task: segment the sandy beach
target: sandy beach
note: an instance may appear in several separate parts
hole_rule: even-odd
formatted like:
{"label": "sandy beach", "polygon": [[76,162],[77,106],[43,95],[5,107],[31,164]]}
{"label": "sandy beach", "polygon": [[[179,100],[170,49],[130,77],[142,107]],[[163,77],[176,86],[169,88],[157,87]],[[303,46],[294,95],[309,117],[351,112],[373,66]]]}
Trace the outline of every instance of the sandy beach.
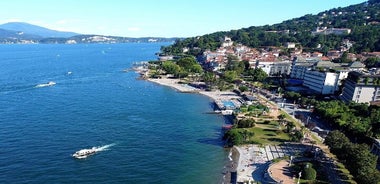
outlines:
{"label": "sandy beach", "polygon": [[180,92],[187,93],[198,93],[207,96],[212,99],[215,100],[229,100],[233,99],[240,98],[236,93],[229,91],[206,91],[190,86],[186,84],[179,84],[180,80],[178,79],[164,78],[157,79],[149,78],[147,80],[158,84],[174,88],[175,89]]}

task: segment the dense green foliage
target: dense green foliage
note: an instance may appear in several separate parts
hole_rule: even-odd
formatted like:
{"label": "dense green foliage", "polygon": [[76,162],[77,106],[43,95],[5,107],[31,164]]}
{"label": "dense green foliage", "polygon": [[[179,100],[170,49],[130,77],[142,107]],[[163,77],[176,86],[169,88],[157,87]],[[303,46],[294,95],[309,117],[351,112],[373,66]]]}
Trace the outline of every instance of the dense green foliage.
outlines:
{"label": "dense green foliage", "polygon": [[188,76],[191,73],[198,73],[198,74],[203,72],[203,70],[199,63],[192,57],[184,57],[174,61],[166,61],[162,63],[162,68],[167,74],[171,74],[175,77],[179,77],[179,78]]}
{"label": "dense green foliage", "polygon": [[223,139],[227,141],[231,146],[231,144],[234,145],[239,145],[243,143],[243,137],[239,130],[240,129],[235,128],[231,128],[233,129],[228,130],[224,135]]}
{"label": "dense green foliage", "polygon": [[[364,51],[376,51],[380,50],[380,25],[375,22],[380,22],[380,3],[371,0],[368,4],[364,3],[353,5],[343,8],[336,8],[314,15],[309,14],[301,17],[285,21],[278,24],[245,28],[237,30],[233,30],[226,32],[217,32],[198,37],[187,38],[181,41],[177,40],[173,45],[162,48],[162,52],[174,54],[182,53],[182,49],[186,47],[190,49],[189,53],[193,55],[199,55],[206,50],[214,50],[220,46],[225,36],[229,37],[234,41],[255,48],[270,46],[282,46],[289,42],[299,43],[305,51],[319,51],[326,54],[328,50],[334,49],[338,49],[345,38],[355,43],[350,52],[360,53]],[[327,35],[323,34],[315,35],[310,34],[317,27],[340,28],[347,28],[351,29],[351,33],[347,35],[335,35],[331,34]],[[317,46],[321,43],[320,47]]]}
{"label": "dense green foliage", "polygon": [[255,126],[255,120],[253,119],[242,119],[238,121],[237,126],[239,128],[250,128]]}
{"label": "dense green foliage", "polygon": [[364,64],[365,64],[367,68],[380,67],[380,58],[370,57],[371,58],[366,58],[368,59],[364,60]]}
{"label": "dense green foliage", "polygon": [[325,140],[325,142],[330,148],[333,153],[344,163],[346,167],[355,178],[358,183],[375,184],[380,183],[380,172],[376,169],[376,165],[378,157],[370,153],[368,145],[362,144],[355,144],[351,143],[347,137],[342,133],[338,131],[333,131],[328,134]]}
{"label": "dense green foliage", "polygon": [[317,173],[315,169],[311,167],[311,163],[310,165],[304,168],[302,174],[302,178],[306,180],[315,180],[316,178]]}
{"label": "dense green foliage", "polygon": [[287,99],[296,101],[300,99],[301,98],[301,94],[300,94],[296,92],[290,91],[286,91],[283,96],[283,97]]}
{"label": "dense green foliage", "polygon": [[321,101],[316,104],[314,113],[319,116],[324,120],[335,128],[343,130],[352,136],[356,138],[371,137],[380,137],[380,107],[376,106],[368,106],[368,104],[351,103],[347,104],[341,101],[331,101],[327,102]]}

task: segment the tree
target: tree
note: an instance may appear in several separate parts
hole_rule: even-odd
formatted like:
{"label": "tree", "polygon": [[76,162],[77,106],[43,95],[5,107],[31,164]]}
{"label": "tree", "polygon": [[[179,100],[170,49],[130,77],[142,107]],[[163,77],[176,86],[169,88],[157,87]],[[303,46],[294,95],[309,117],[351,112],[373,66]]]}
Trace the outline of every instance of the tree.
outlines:
{"label": "tree", "polygon": [[333,62],[340,63],[348,63],[352,61],[348,59],[348,52],[346,51],[344,52],[343,53],[340,58],[334,59]]}
{"label": "tree", "polygon": [[348,154],[348,158],[345,160],[349,160],[349,164],[345,165],[355,177],[359,184],[360,183],[371,183],[376,184],[380,182],[379,177],[375,177],[376,175],[380,175],[379,171],[376,170],[377,156],[373,155],[369,150],[369,146],[362,144],[352,144],[348,146],[347,145],[346,151]]}
{"label": "tree", "polygon": [[237,128],[233,128],[229,130],[224,134],[223,138],[225,141],[226,139],[228,143],[234,145],[239,145],[243,143],[243,137],[242,135]]}
{"label": "tree", "polygon": [[287,121],[286,128],[286,132],[290,133],[295,127],[295,124],[293,122],[289,121],[288,123]]}
{"label": "tree", "polygon": [[303,136],[303,135],[302,131],[298,130],[294,131],[293,133],[291,133],[290,137],[291,141],[296,142],[300,142],[302,140]]}
{"label": "tree", "polygon": [[369,69],[371,68],[380,66],[380,58],[374,57],[371,57],[367,58],[363,63],[367,66],[365,67]]}
{"label": "tree", "polygon": [[180,66],[179,66],[173,62],[171,61],[165,61],[162,66],[164,68],[162,69],[166,71],[166,73],[171,74],[177,74],[180,70]]}
{"label": "tree", "polygon": [[233,81],[237,79],[237,75],[236,71],[227,71],[225,72],[223,78],[224,76],[225,81],[232,83]]}
{"label": "tree", "polygon": [[239,75],[244,71],[246,66],[244,62],[238,60],[240,59],[236,58],[238,57],[233,55],[228,55],[227,58],[228,60],[225,68],[226,68],[227,71],[234,71]]}
{"label": "tree", "polygon": [[255,120],[253,119],[242,119],[238,121],[238,128],[250,128],[255,126]]}
{"label": "tree", "polygon": [[252,73],[253,79],[253,81],[263,82],[268,76],[268,74],[264,72],[261,68],[258,68],[254,69]]}
{"label": "tree", "polygon": [[286,93],[285,91],[284,98],[291,100],[297,100],[301,98],[302,97],[300,93],[295,92],[291,91],[287,91]]}
{"label": "tree", "polygon": [[250,89],[246,86],[239,86],[239,90],[242,92],[248,91]]}
{"label": "tree", "polygon": [[346,145],[350,144],[350,142],[348,138],[341,132],[336,130],[330,132],[329,133],[326,137],[324,143],[329,146],[330,149],[334,152],[338,152],[342,150]]}
{"label": "tree", "polygon": [[369,150],[368,146],[364,144],[352,144],[344,134],[336,130],[329,133],[325,139],[325,143],[329,146],[331,151],[341,160],[344,162],[346,167],[355,178],[358,183],[370,183],[376,184],[380,182],[380,173],[376,170],[377,156],[373,155]]}
{"label": "tree", "polygon": [[197,64],[197,61],[192,57],[183,57],[185,58],[180,58],[177,62],[177,64],[185,70],[188,71],[190,71],[195,64]]}
{"label": "tree", "polygon": [[214,73],[210,72],[206,72],[205,74],[204,72],[203,79],[207,86],[208,85],[213,85],[216,81],[216,75]]}
{"label": "tree", "polygon": [[281,114],[277,116],[277,117],[281,123],[282,124],[284,124],[284,121],[286,117],[285,114]]}
{"label": "tree", "polygon": [[197,63],[195,64],[193,64],[190,69],[190,72],[197,73],[202,73],[203,71],[203,70],[202,66]]}
{"label": "tree", "polygon": [[312,164],[310,163],[306,163],[306,164],[303,170],[302,174],[302,178],[306,180],[315,180],[317,175],[317,173],[315,169],[313,167],[312,169]]}

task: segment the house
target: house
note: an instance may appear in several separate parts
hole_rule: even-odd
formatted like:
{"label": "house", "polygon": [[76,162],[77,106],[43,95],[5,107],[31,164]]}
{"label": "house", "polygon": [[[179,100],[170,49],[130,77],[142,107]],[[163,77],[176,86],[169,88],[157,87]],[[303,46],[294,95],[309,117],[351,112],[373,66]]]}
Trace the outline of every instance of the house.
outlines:
{"label": "house", "polygon": [[232,42],[231,38],[227,37],[225,37],[223,43],[222,42],[222,47],[229,47],[233,45],[233,40]]}
{"label": "house", "polygon": [[322,57],[323,55],[323,53],[317,52],[313,52],[311,55],[311,57]]}
{"label": "house", "polygon": [[338,35],[342,35],[349,34],[351,33],[351,29],[345,28],[332,28],[322,27],[324,28],[316,27],[318,28],[314,31],[312,31],[312,35],[324,34],[325,35],[331,34]]}
{"label": "house", "polygon": [[290,49],[294,49],[296,45],[295,43],[291,42],[287,42],[285,45],[286,48]]}

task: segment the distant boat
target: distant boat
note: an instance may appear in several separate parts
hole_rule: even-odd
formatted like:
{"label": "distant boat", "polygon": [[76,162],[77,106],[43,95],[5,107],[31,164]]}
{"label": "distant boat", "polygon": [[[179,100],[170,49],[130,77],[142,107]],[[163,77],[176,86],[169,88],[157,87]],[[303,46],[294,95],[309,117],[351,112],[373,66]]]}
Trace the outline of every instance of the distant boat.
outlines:
{"label": "distant boat", "polygon": [[76,152],[72,155],[74,158],[81,159],[86,158],[91,155],[96,153],[98,150],[99,152],[98,148],[94,147],[90,149],[83,149]]}
{"label": "distant boat", "polygon": [[68,73],[67,71],[67,75],[71,75],[72,73],[70,70]]}
{"label": "distant boat", "polygon": [[223,110],[221,111],[222,115],[232,115],[233,114],[233,110]]}
{"label": "distant boat", "polygon": [[74,158],[81,159],[86,158],[91,155],[95,154],[97,152],[108,150],[108,148],[115,145],[115,143],[111,144],[110,144],[102,146],[97,147],[93,147],[89,149],[82,149],[78,151],[77,151],[72,155]]}
{"label": "distant boat", "polygon": [[52,81],[47,82],[49,83],[39,84],[34,87],[40,88],[41,87],[46,87],[55,85],[56,83]]}

